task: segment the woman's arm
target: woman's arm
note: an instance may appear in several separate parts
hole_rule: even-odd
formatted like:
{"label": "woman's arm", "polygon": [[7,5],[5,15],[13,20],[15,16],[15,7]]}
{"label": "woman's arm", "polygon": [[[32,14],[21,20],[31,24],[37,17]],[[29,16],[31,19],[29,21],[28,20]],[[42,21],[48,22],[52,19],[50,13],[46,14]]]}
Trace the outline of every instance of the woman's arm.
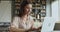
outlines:
{"label": "woman's arm", "polygon": [[22,29],[14,27],[11,27],[9,28],[10,32],[24,32],[25,30],[26,29]]}

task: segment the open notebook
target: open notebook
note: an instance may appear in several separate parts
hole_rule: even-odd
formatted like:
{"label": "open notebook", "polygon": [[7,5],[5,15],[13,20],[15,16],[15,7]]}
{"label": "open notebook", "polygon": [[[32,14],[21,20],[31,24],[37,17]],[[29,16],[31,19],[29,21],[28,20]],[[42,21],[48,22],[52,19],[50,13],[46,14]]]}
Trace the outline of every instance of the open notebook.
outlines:
{"label": "open notebook", "polygon": [[56,19],[51,17],[47,17],[45,18],[44,19],[44,23],[43,21],[41,32],[52,32],[54,28],[56,20],[54,20]]}

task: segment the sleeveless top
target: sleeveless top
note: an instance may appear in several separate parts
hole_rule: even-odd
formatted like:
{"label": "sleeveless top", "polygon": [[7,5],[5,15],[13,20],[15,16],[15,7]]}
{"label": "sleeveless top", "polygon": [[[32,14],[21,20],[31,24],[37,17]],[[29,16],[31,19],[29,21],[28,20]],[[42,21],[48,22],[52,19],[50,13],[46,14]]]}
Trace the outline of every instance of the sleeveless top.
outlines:
{"label": "sleeveless top", "polygon": [[28,20],[25,21],[19,17],[15,16],[17,17],[14,17],[12,24],[12,27],[20,28],[25,29],[30,29],[32,25],[33,18],[30,16],[28,16]]}

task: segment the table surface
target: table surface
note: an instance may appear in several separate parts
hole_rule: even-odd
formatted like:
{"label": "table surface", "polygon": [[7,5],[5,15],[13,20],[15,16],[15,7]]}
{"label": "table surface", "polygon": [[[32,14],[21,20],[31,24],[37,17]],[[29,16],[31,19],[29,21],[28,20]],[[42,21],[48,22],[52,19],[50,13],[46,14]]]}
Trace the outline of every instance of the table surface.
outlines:
{"label": "table surface", "polygon": [[56,32],[60,32],[60,31],[53,31]]}

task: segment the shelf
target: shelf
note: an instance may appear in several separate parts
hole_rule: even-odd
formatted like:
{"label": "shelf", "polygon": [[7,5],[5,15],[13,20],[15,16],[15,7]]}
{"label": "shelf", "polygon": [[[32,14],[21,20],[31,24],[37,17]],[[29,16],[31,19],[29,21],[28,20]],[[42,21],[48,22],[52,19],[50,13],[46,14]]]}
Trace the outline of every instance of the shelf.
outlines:
{"label": "shelf", "polygon": [[[46,1],[41,0],[40,3],[31,4],[33,5],[33,9],[32,7],[33,10],[34,8],[33,13],[35,13],[34,16],[35,14],[36,20],[39,20],[44,21],[44,17],[46,16]],[[40,11],[40,12],[39,13],[39,11]],[[39,15],[39,16],[38,17],[38,15]]]}
{"label": "shelf", "polygon": [[42,1],[42,4],[46,4],[46,1]]}
{"label": "shelf", "polygon": [[43,8],[37,7],[32,7],[32,9],[41,9]]}
{"label": "shelf", "polygon": [[46,13],[46,11],[41,11],[42,13]]}
{"label": "shelf", "polygon": [[33,7],[38,6],[36,7],[41,7],[41,4],[32,4]]}
{"label": "shelf", "polygon": [[19,4],[21,3],[19,2],[14,2]]}
{"label": "shelf", "polygon": [[41,19],[44,19],[44,17],[41,17]]}
{"label": "shelf", "polygon": [[21,5],[18,3],[14,4],[17,5]]}
{"label": "shelf", "polygon": [[15,2],[21,2],[21,0],[15,0]]}

